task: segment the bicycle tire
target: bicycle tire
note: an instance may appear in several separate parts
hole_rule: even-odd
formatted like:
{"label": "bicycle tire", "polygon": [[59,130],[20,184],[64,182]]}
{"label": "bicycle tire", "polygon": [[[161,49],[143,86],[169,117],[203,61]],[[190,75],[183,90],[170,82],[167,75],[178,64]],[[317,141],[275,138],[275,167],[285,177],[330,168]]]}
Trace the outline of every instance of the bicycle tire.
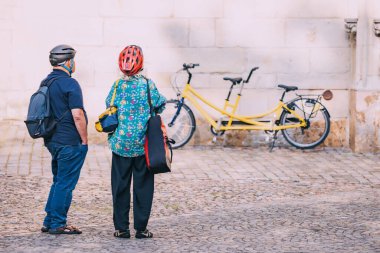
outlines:
{"label": "bicycle tire", "polygon": [[[288,103],[289,108],[296,111],[300,116],[304,116],[308,123],[308,127],[290,128],[281,130],[282,134],[287,142],[291,145],[299,149],[310,149],[314,148],[322,143],[327,137],[330,131],[330,116],[327,110],[320,102],[315,99],[304,99],[298,98]],[[299,120],[294,117],[291,113],[284,109],[281,114],[279,122],[280,125],[289,125],[299,123]],[[313,108],[310,113],[305,111],[305,106],[299,106],[306,102],[313,105]],[[323,131],[321,133],[317,133],[313,127],[318,127],[318,126],[322,127]],[[319,104],[320,108],[314,113],[314,109],[317,103]],[[318,138],[314,140],[315,136]]]}
{"label": "bicycle tire", "polygon": [[174,140],[176,142],[172,146],[173,150],[182,147],[188,143],[192,137],[195,131],[196,127],[196,123],[194,115],[192,111],[186,104],[182,104],[182,107],[178,115],[173,124],[173,125],[169,126],[169,123],[171,123],[176,113],[178,108],[179,100],[168,100],[165,106],[165,109],[161,115],[166,128],[168,137]]}

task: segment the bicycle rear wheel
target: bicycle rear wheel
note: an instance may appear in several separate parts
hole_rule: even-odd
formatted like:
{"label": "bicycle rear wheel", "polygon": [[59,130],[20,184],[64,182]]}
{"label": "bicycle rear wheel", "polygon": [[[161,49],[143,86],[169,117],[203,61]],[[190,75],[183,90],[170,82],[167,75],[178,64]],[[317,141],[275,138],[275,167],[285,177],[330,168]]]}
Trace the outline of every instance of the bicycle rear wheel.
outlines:
{"label": "bicycle rear wheel", "polygon": [[[179,100],[169,100],[166,104],[165,109],[161,115],[161,117],[166,127],[168,137],[174,140],[176,142],[171,147],[175,149],[183,146],[190,141],[195,131],[196,127],[196,123],[194,115],[190,108],[185,104],[181,104]],[[178,113],[179,106],[181,107]],[[174,117],[176,119],[173,121]]]}
{"label": "bicycle rear wheel", "polygon": [[[311,99],[297,98],[288,104],[289,109],[294,110],[299,116],[303,117],[307,123],[307,126],[303,127],[291,128],[281,130],[284,137],[288,143],[297,148],[302,149],[311,149],[321,144],[328,136],[330,129],[330,117],[327,110],[320,102],[315,99]],[[288,126],[300,123],[300,120],[286,110],[283,111],[280,117],[280,125]]]}

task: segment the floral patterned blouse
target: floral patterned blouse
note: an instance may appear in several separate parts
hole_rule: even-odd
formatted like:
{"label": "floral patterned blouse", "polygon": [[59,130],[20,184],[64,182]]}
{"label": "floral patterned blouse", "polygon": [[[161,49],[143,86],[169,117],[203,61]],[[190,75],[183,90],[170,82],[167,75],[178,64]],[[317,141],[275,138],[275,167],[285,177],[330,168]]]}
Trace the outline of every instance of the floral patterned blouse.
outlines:
{"label": "floral patterned blouse", "polygon": [[[117,128],[114,133],[109,135],[108,140],[110,149],[116,154],[125,157],[133,157],[140,156],[145,154],[144,150],[145,136],[147,128],[147,122],[150,116],[150,112],[147,95],[147,80],[141,75],[135,75],[125,80],[121,79],[117,88],[114,104],[118,109],[118,119],[119,123]],[[152,105],[160,114],[163,111],[166,100],[158,91],[154,83],[148,78]],[[106,107],[110,105],[111,100],[115,86],[118,81],[115,81],[106,99]]]}

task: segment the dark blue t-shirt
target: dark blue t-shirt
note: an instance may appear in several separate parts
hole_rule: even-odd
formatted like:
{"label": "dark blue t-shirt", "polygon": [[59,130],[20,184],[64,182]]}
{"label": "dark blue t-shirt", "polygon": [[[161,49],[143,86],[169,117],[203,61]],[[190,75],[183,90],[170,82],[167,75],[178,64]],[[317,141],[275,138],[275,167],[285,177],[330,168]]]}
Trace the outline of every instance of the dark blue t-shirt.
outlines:
{"label": "dark blue t-shirt", "polygon": [[[49,93],[51,108],[56,120],[59,120],[54,133],[49,139],[45,139],[45,144],[51,143],[55,143],[63,145],[78,145],[82,142],[79,134],[76,128],[71,111],[73,109],[84,109],[82,91],[79,83],[65,72],[61,70],[54,69],[47,77],[49,79],[57,77],[59,78],[50,85]],[[87,121],[87,117],[85,113],[86,119]]]}

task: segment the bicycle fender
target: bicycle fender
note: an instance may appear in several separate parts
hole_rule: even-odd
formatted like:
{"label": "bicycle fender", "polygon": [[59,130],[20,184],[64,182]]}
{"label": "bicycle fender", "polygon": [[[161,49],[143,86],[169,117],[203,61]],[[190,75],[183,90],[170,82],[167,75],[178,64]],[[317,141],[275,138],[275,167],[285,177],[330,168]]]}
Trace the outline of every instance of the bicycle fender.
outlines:
{"label": "bicycle fender", "polygon": [[325,112],[329,118],[331,118],[330,114],[326,108],[322,105],[323,107],[321,110]]}

